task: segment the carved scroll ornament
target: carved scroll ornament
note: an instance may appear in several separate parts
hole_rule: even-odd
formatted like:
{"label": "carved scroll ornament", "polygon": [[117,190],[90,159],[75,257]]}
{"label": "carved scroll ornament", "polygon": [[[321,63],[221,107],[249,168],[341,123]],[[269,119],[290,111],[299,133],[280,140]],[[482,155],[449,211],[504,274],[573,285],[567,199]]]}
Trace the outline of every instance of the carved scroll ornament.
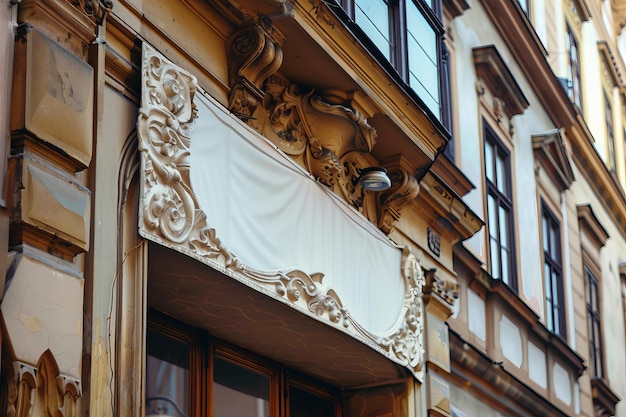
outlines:
{"label": "carved scroll ornament", "polygon": [[334,104],[315,91],[301,92],[297,85],[284,83],[273,77],[267,84],[263,103],[269,118],[269,126],[261,132],[265,136],[284,152],[290,155],[324,184],[331,188],[337,184],[341,184],[352,178],[345,170],[346,158],[351,152],[370,153],[375,143],[376,131],[359,112],[342,104]]}
{"label": "carved scroll ornament", "polygon": [[281,65],[283,57],[281,45],[282,41],[280,35],[260,24],[240,29],[230,36],[227,43],[229,74],[229,81],[231,88],[229,100],[229,110],[246,122],[252,120],[257,109],[263,98],[262,85],[265,79],[276,72]]}
{"label": "carved scroll ornament", "polygon": [[[272,271],[261,271],[245,264],[221,242],[215,230],[207,224],[205,213],[199,208],[190,183],[188,162],[190,139],[189,132],[196,116],[193,100],[196,89],[196,81],[191,75],[168,62],[150,47],[144,44],[142,105],[138,119],[138,137],[142,163],[142,195],[140,205],[141,234],[156,242],[172,247],[254,288],[262,287],[266,293],[287,302],[295,308],[321,318],[393,360],[407,367],[420,379],[422,374],[423,346],[422,288],[425,282],[422,268],[414,255],[406,248],[402,257],[402,274],[404,278],[405,294],[401,316],[388,334],[380,335],[369,332],[353,319],[336,292],[322,283],[323,274],[311,274],[295,269]],[[331,144],[317,149],[327,149],[339,157],[346,149]],[[316,132],[316,139],[322,145],[328,137]],[[371,146],[366,137],[359,146]],[[321,106],[332,113],[344,111]],[[315,108],[318,104],[301,104]],[[357,129],[358,122],[351,129]]]}

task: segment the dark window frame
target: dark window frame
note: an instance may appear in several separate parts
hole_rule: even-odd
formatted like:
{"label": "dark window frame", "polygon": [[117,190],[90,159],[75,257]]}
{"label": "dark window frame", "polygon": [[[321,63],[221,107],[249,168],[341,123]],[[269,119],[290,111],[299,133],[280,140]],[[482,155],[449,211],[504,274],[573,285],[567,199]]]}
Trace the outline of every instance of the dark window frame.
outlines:
{"label": "dark window frame", "polygon": [[[217,358],[230,363],[247,371],[269,376],[269,412],[271,416],[285,417],[289,415],[289,389],[294,387],[320,399],[332,402],[336,411],[334,417],[342,417],[342,393],[340,389],[294,370],[284,365],[263,357],[210,335],[204,330],[194,328],[184,323],[151,310],[148,319],[148,331],[156,333],[163,338],[171,339],[172,343],[183,343],[189,346],[189,360],[187,401],[189,402],[189,415],[200,415],[213,416],[213,361]],[[150,345],[146,342],[146,356],[150,355],[151,350]],[[150,381],[145,380],[146,386],[150,385]],[[164,347],[160,346],[156,349],[162,351]]]}
{"label": "dark window frame", "polygon": [[[502,281],[516,293],[518,289],[516,250],[516,239],[514,223],[514,208],[512,188],[512,176],[511,153],[485,119],[483,119],[483,155],[484,153],[483,174],[485,179],[486,189],[487,234],[489,251],[489,269],[492,276],[496,279],[502,279],[506,267],[506,275],[509,279]],[[497,173],[497,160],[501,160],[504,166],[504,183],[500,188],[496,178],[496,183],[489,179],[487,172],[487,161],[486,154],[488,146],[494,150],[492,172]],[[507,223],[506,230],[507,241],[503,243],[500,213],[501,208],[505,209],[508,214],[506,219]],[[493,251],[492,245],[496,245],[498,254],[498,270],[494,272],[492,255]],[[490,214],[489,203],[490,198],[495,199],[496,212]],[[507,263],[502,262],[502,250],[508,252]],[[497,233],[489,227],[489,223],[497,225]],[[500,190],[504,186],[504,191]]]}
{"label": "dark window frame", "polygon": [[568,94],[573,104],[582,112],[582,93],[580,53],[579,44],[577,39],[568,22],[566,24],[566,47],[568,58],[568,79],[569,83],[568,88]]}
{"label": "dark window frame", "polygon": [[[384,54],[367,35],[366,31],[361,28],[355,20],[355,0],[336,0],[345,14],[345,18],[354,25],[355,33],[360,33],[359,37],[372,54],[376,57],[381,65],[389,69],[390,74],[396,73],[398,80],[402,87],[413,95],[421,105],[422,109],[432,114],[441,125],[449,130],[451,121],[448,115],[450,102],[447,72],[448,72],[444,41],[445,29],[443,23],[443,11],[442,0],[385,0],[388,6],[390,30],[390,59],[386,58]],[[408,48],[407,39],[408,35],[406,5],[409,1],[413,3],[429,25],[436,37],[437,69],[438,79],[437,84],[439,113],[435,114],[426,103],[425,98],[421,97],[414,88],[410,86]]]}
{"label": "dark window frame", "polygon": [[[567,328],[565,302],[565,295],[563,278],[562,245],[561,226],[558,219],[542,199],[541,206],[541,222],[543,265],[544,284],[546,304],[546,327],[553,333],[561,338],[565,341],[567,340]],[[547,224],[548,230],[545,229]]]}
{"label": "dark window frame", "polygon": [[586,302],[589,348],[589,370],[591,378],[604,378],[604,365],[601,318],[600,311],[600,282],[588,265],[584,265],[585,284],[586,294]]}

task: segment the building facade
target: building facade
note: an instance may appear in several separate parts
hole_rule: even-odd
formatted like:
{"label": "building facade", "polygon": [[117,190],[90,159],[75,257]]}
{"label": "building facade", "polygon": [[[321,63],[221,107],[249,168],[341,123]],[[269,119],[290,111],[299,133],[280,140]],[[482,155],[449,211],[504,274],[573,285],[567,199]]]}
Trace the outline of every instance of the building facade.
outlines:
{"label": "building facade", "polygon": [[626,260],[626,90],[624,84],[626,2],[618,0],[271,0],[79,0],[10,0],[3,5],[0,62],[7,82],[0,86],[1,169],[4,175],[0,229],[6,274],[1,303],[0,407],[10,416],[461,416],[626,416]]}

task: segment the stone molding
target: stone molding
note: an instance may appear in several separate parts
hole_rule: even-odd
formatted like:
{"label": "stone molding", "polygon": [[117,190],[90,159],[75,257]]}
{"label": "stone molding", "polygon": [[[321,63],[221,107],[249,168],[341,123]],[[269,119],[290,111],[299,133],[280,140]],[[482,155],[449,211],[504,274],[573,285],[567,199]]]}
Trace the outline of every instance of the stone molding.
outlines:
{"label": "stone molding", "polygon": [[200,209],[191,186],[189,173],[190,129],[197,115],[193,99],[198,87],[195,77],[168,61],[149,46],[144,43],[143,56],[142,102],[138,118],[138,148],[142,157],[142,195],[140,199],[140,233],[152,241],[177,250],[201,262],[310,316],[329,324],[359,340],[392,360],[408,368],[420,380],[423,374],[423,318],[422,289],[425,283],[423,269],[414,254],[407,247],[402,252],[401,272],[404,279],[405,291],[401,314],[392,330],[384,334],[373,334],[357,323],[344,306],[338,294],[322,283],[323,274],[311,274],[295,269],[272,271],[261,271],[243,263],[237,256],[223,245],[216,232],[207,222],[205,213]]}
{"label": "stone molding", "polygon": [[38,415],[42,411],[44,415],[68,417],[74,417],[79,415],[78,403],[82,394],[79,380],[60,373],[54,356],[50,350],[46,350],[41,356],[36,366],[17,361],[13,363],[16,377],[10,383],[15,385],[9,388],[9,393],[7,415],[20,417],[25,416]]}

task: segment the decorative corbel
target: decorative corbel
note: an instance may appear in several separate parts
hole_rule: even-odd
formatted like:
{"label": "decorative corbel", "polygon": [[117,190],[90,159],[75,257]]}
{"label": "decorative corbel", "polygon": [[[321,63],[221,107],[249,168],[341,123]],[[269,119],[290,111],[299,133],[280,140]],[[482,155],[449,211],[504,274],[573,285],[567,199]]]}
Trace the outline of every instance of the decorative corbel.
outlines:
{"label": "decorative corbel", "polygon": [[415,171],[411,163],[402,155],[397,155],[387,160],[383,165],[387,170],[388,174],[392,184],[389,189],[381,193],[378,200],[378,227],[387,234],[390,233],[395,223],[400,219],[400,209],[417,197],[420,188],[416,179],[411,173]]}
{"label": "decorative corbel", "polygon": [[434,268],[429,270],[425,271],[425,275],[426,283],[423,292],[425,295],[436,294],[444,301],[451,306],[454,304],[455,300],[459,298],[458,284],[454,282],[448,281],[436,275],[436,268]]}
{"label": "decorative corbel", "polygon": [[283,54],[281,46],[282,42],[282,36],[276,30],[267,28],[265,24],[259,23],[241,29],[233,33],[227,41],[227,54],[229,73],[229,82],[231,89],[229,100],[229,110],[245,122],[249,123],[253,118],[258,106],[262,102],[264,94],[262,87],[265,80],[276,72],[282,64]]}
{"label": "decorative corbel", "polygon": [[350,94],[339,97],[337,91],[332,91],[328,97],[322,92],[314,90],[302,92],[297,85],[287,83],[273,76],[266,84],[265,96],[263,100],[263,105],[269,116],[269,124],[261,132],[280,149],[291,156],[321,182],[329,187],[337,186],[344,189],[337,191],[345,196],[350,195],[352,176],[348,175],[348,166],[356,153],[365,154],[372,150],[376,137],[376,130],[368,124],[366,119],[350,106]]}

